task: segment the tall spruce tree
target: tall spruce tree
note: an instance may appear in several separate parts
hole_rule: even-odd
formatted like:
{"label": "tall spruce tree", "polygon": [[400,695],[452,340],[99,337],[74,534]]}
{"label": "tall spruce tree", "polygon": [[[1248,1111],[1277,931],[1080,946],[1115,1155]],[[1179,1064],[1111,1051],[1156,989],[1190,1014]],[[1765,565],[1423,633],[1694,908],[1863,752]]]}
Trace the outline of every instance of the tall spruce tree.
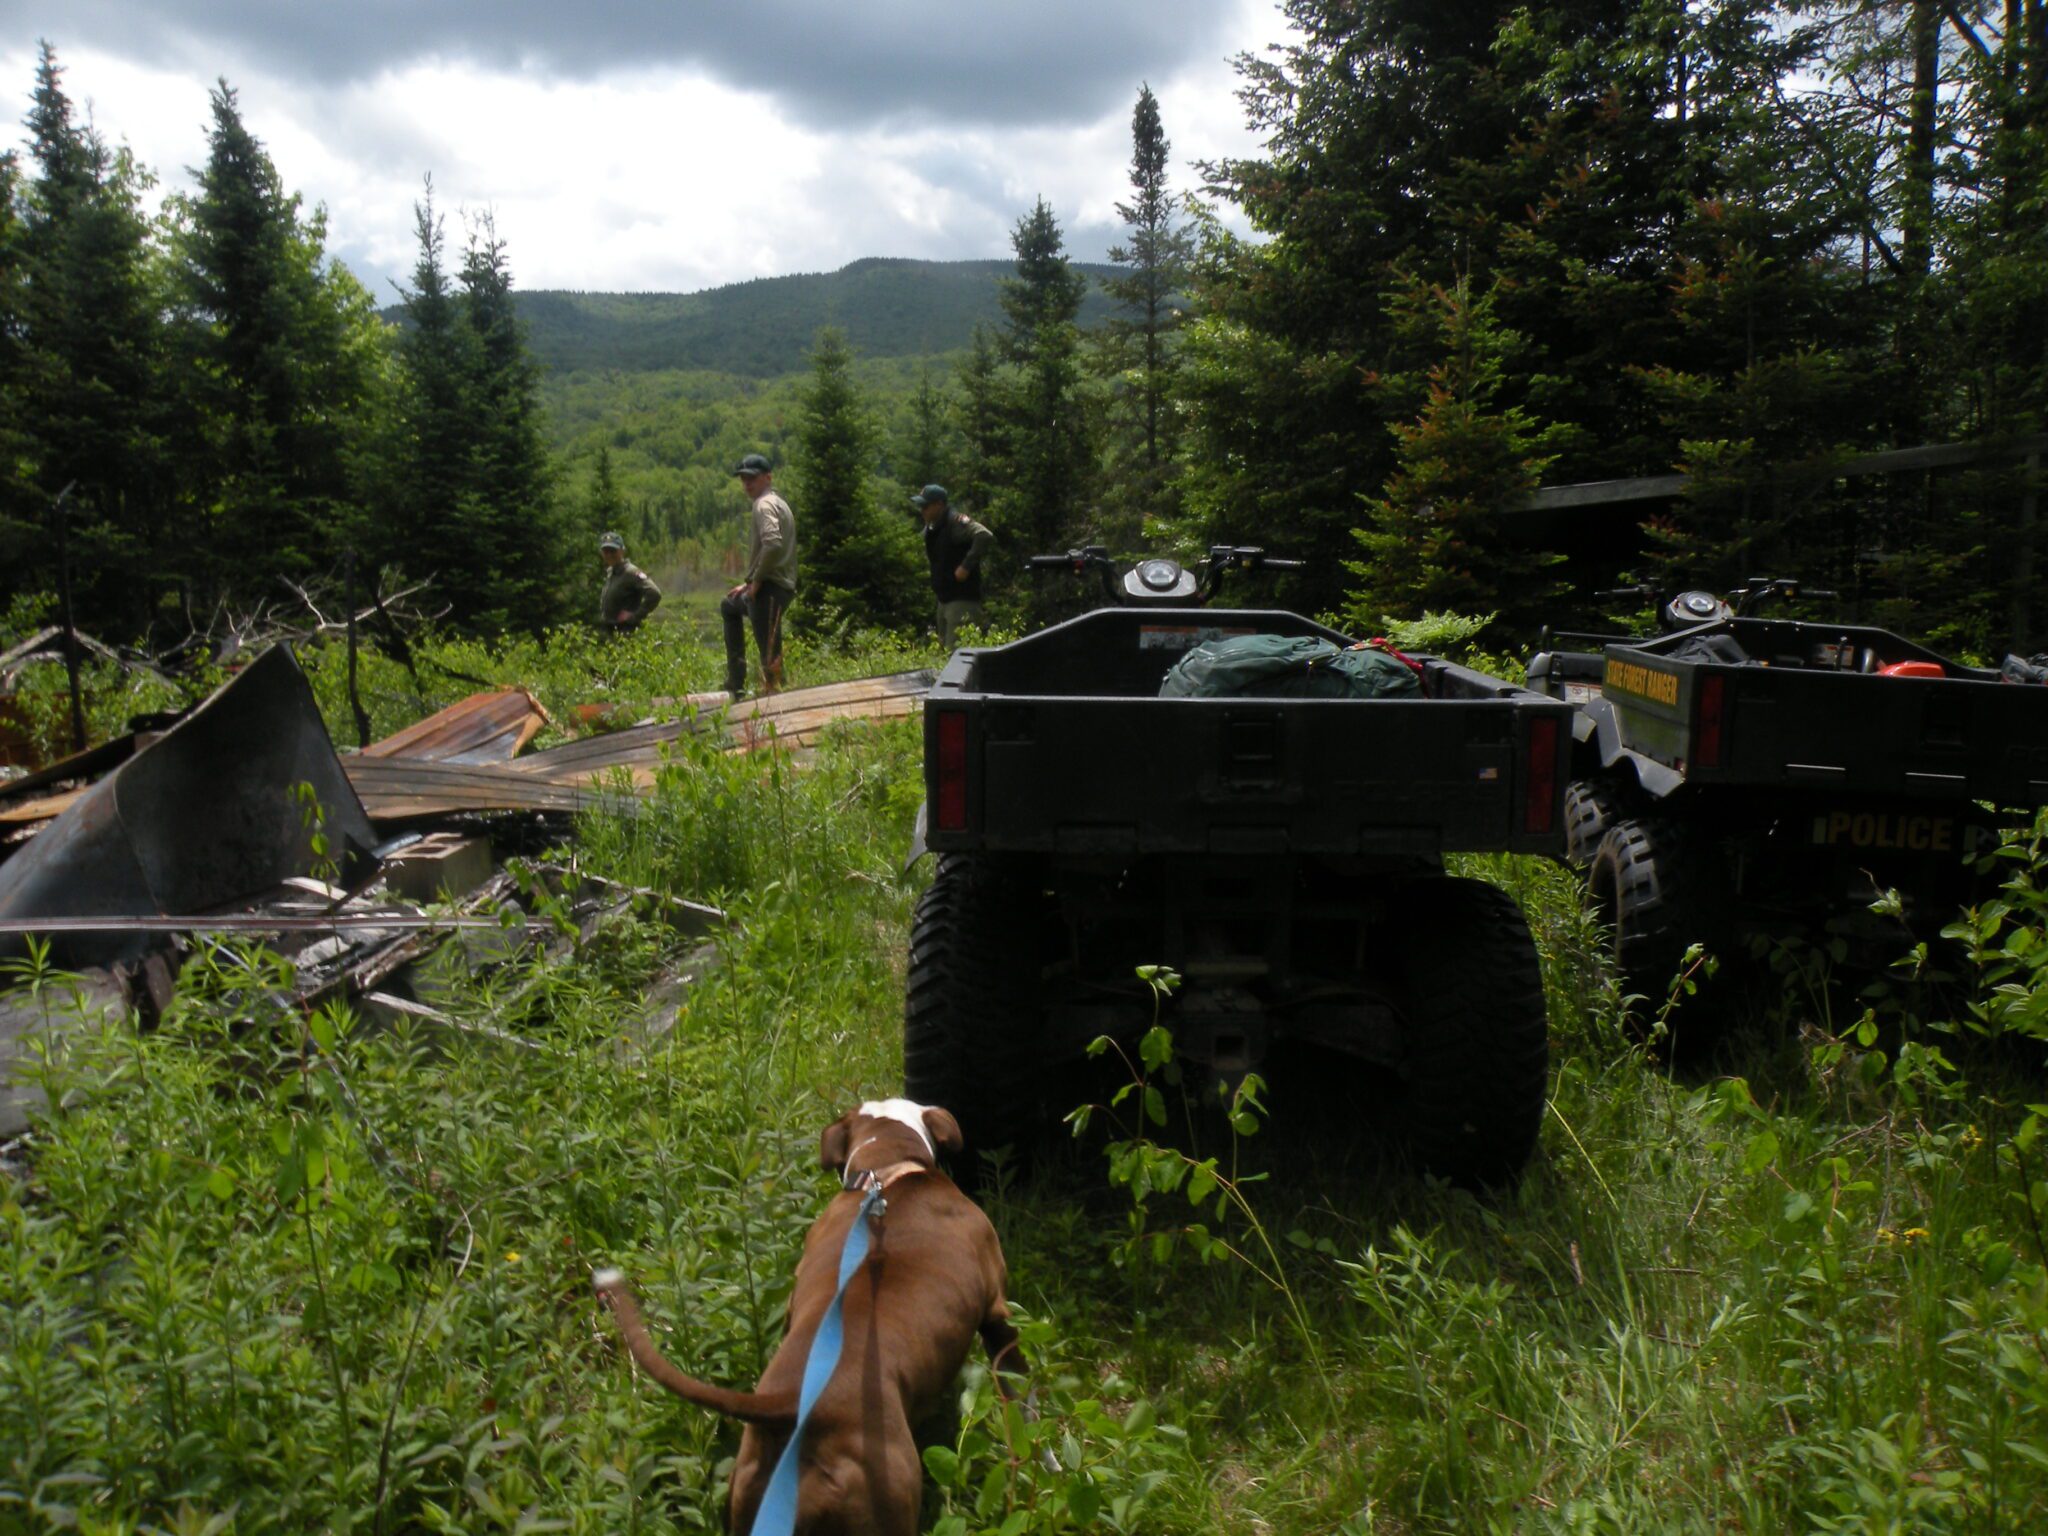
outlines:
{"label": "tall spruce tree", "polygon": [[[19,334],[23,406],[38,501],[45,505],[67,486],[71,563],[80,621],[126,634],[144,629],[159,601],[171,597],[186,548],[173,521],[180,503],[165,444],[174,427],[166,368],[164,277],[139,200],[147,179],[125,151],[111,151],[94,129],[76,122],[55,52],[45,43],[39,52],[34,95],[26,124],[35,174],[26,188],[19,251],[27,275]],[[55,588],[56,548],[45,516],[43,533],[12,580],[17,590]]]}
{"label": "tall spruce tree", "polygon": [[462,318],[457,292],[447,272],[444,219],[435,209],[431,179],[414,209],[417,253],[409,287],[400,291],[404,321],[399,340],[401,387],[393,444],[385,459],[388,483],[383,499],[383,556],[413,577],[432,580],[457,624],[486,624],[493,611],[497,552],[488,545],[489,514],[478,493],[473,461],[477,338]]}
{"label": "tall spruce tree", "polygon": [[999,480],[991,507],[998,531],[1026,541],[1038,552],[1058,548],[1091,524],[1084,498],[1093,481],[1092,444],[1083,398],[1077,321],[1087,282],[1065,253],[1063,234],[1051,208],[1040,198],[1013,230],[1017,275],[1002,281],[999,296],[1006,323],[1000,351],[1013,372],[1001,382],[1005,418]]}
{"label": "tall spruce tree", "polygon": [[956,504],[978,516],[989,513],[1003,475],[1008,439],[1001,367],[994,339],[987,326],[975,325],[967,353],[957,366],[958,391],[954,409],[954,423],[960,442],[959,458],[948,488]]}
{"label": "tall spruce tree", "polygon": [[584,520],[585,530],[597,536],[609,531],[623,531],[628,504],[617,486],[608,444],[600,443],[594,465]]}
{"label": "tall spruce tree", "polygon": [[1415,285],[1396,299],[1397,321],[1430,336],[1437,358],[1422,380],[1424,400],[1417,420],[1396,427],[1398,459],[1384,495],[1368,504],[1366,523],[1354,533],[1365,554],[1347,565],[1359,582],[1345,601],[1344,618],[1360,632],[1376,631],[1390,619],[1418,620],[1425,612],[1496,615],[1508,629],[1531,631],[1551,613],[1562,588],[1555,571],[1561,557],[1538,552],[1520,540],[1502,537],[1502,511],[1535,488],[1548,460],[1546,434],[1520,406],[1499,404],[1503,381],[1518,338],[1497,324],[1492,293],[1475,295],[1463,282],[1445,290]]}
{"label": "tall spruce tree", "polygon": [[904,416],[891,451],[891,466],[897,479],[913,491],[926,484],[943,482],[950,471],[953,444],[948,400],[943,390],[935,385],[929,365],[921,368],[917,387],[907,403]]}
{"label": "tall spruce tree", "polygon": [[[1493,295],[1500,323],[1525,341],[1496,402],[1553,426],[1558,479],[1599,479],[1710,461],[1684,445],[1724,440],[1752,466],[1778,451],[1823,458],[1837,446],[1879,439],[1879,411],[1844,411],[1828,380],[1875,364],[1870,308],[1848,289],[1847,238],[1858,226],[1820,156],[1806,151],[1787,99],[1814,56],[1814,36],[1789,9],[1763,0],[1680,6],[1668,0],[1567,0],[1540,9],[1502,3],[1417,8],[1401,0],[1289,0],[1296,38],[1278,57],[1247,60],[1245,96],[1268,152],[1210,169],[1264,240],[1213,240],[1197,287],[1207,315],[1188,337],[1185,393],[1194,426],[1185,493],[1212,537],[1257,537],[1311,558],[1304,599],[1332,602],[1361,497],[1376,500],[1399,463],[1402,442],[1388,427],[1411,419],[1415,402],[1393,384],[1423,363],[1382,301],[1411,281]],[[1738,374],[1775,390],[1786,412],[1773,443],[1741,449]],[[1674,507],[1671,522],[1702,550],[1729,527],[1724,500]],[[1751,303],[1713,305],[1709,289],[1747,261]],[[1595,587],[1629,543],[1609,537],[1591,552]],[[1688,413],[1679,395],[1685,387],[1724,399],[1727,410]]]}
{"label": "tall spruce tree", "polygon": [[793,465],[802,538],[804,602],[791,612],[798,624],[814,629],[848,621],[858,626],[895,627],[911,621],[919,553],[910,536],[909,518],[885,513],[876,505],[874,475],[878,430],[852,376],[853,355],[841,330],[830,326],[819,331],[812,353],[812,376],[802,391]]}
{"label": "tall spruce tree", "polygon": [[35,487],[35,456],[28,415],[28,355],[23,332],[27,299],[26,265],[19,204],[21,179],[18,157],[9,151],[0,153],[0,567],[17,575],[0,579],[0,599],[30,581],[31,553],[39,537],[41,517]]}
{"label": "tall spruce tree", "polygon": [[286,192],[271,159],[241,117],[234,91],[223,81],[212,91],[207,163],[196,173],[197,192],[175,203],[177,333],[185,396],[197,420],[181,451],[195,504],[196,549],[210,570],[192,569],[218,593],[245,599],[268,594],[277,576],[301,578],[332,564],[340,548],[359,534],[354,468],[379,400],[381,336],[366,293],[324,254],[324,216],[301,217],[299,197]]}
{"label": "tall spruce tree", "polygon": [[527,348],[524,326],[514,307],[509,259],[492,216],[485,212],[473,224],[460,273],[462,327],[470,340],[460,351],[470,370],[466,401],[473,417],[471,497],[481,519],[479,557],[488,562],[495,576],[489,610],[493,622],[534,630],[565,615],[568,530],[555,502],[553,472],[544,443],[538,369]]}
{"label": "tall spruce tree", "polygon": [[1104,534],[1111,542],[1133,549],[1144,539],[1147,523],[1169,519],[1173,507],[1170,482],[1175,436],[1171,411],[1175,366],[1174,335],[1184,314],[1180,301],[1188,281],[1193,244],[1167,183],[1169,149],[1156,98],[1147,85],[1142,86],[1132,116],[1132,200],[1116,204],[1126,231],[1125,241],[1111,248],[1110,260],[1126,271],[1101,283],[1123,313],[1110,319],[1099,334],[1095,365],[1112,380],[1113,421],[1106,466],[1110,497],[1104,511]]}

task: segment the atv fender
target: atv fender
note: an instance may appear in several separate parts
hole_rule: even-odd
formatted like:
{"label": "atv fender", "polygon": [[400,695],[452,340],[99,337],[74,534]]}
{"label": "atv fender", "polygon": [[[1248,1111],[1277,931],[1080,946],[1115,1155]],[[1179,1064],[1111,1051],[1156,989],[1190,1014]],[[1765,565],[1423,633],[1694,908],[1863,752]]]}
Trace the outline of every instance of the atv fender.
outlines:
{"label": "atv fender", "polygon": [[[1594,699],[1580,706],[1579,721],[1591,725],[1591,740],[1597,751],[1601,769],[1607,772],[1630,771],[1644,794],[1655,800],[1663,800],[1684,785],[1684,777],[1673,769],[1626,746],[1622,741],[1618,717],[1613,705],[1605,699]],[[1575,725],[1575,741],[1582,742],[1587,738],[1580,735],[1580,727]]]}
{"label": "atv fender", "polygon": [[903,866],[903,870],[906,874],[930,851],[927,842],[928,802],[921,801],[916,814],[911,842]]}

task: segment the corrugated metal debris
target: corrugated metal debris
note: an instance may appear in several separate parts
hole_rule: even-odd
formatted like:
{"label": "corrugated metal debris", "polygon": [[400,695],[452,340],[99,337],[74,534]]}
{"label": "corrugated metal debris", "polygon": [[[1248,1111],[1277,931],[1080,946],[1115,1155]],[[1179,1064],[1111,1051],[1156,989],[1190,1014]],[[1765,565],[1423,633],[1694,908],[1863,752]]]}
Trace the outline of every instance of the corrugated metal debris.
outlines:
{"label": "corrugated metal debris", "polygon": [[0,972],[0,1156],[12,1155],[33,1104],[28,1061],[133,1010],[147,1023],[173,1004],[184,961],[217,945],[259,943],[291,964],[291,1004],[304,1009],[344,998],[386,1023],[449,1029],[525,1051],[550,1048],[518,1035],[521,1001],[540,981],[538,967],[517,971],[486,1017],[468,1017],[443,976],[565,956],[627,911],[673,928],[679,952],[623,1035],[640,1051],[672,1028],[687,987],[715,961],[718,909],[597,879],[551,863],[526,865],[509,855],[565,836],[571,814],[604,804],[631,806],[685,737],[731,752],[809,748],[834,722],[899,718],[918,710],[933,674],[913,671],[734,702],[717,693],[679,701],[672,715],[530,751],[554,721],[526,689],[486,690],[358,752],[337,753],[291,650],[280,644],[260,655],[199,707],[0,785],[0,960],[22,964],[31,937],[48,946],[49,963],[79,973],[76,1007],[47,990],[33,1003]]}

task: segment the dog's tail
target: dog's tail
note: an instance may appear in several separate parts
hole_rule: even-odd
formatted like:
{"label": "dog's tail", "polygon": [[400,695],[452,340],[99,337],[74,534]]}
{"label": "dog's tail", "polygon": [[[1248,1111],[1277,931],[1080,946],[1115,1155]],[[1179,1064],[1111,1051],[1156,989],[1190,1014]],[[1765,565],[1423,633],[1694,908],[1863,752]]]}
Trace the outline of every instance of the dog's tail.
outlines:
{"label": "dog's tail", "polygon": [[682,1373],[662,1355],[648,1333],[621,1271],[607,1268],[593,1274],[593,1285],[609,1306],[632,1357],[651,1378],[677,1396],[731,1417],[768,1428],[791,1429],[796,1419],[796,1401],[794,1393],[761,1394],[734,1391],[714,1386]]}

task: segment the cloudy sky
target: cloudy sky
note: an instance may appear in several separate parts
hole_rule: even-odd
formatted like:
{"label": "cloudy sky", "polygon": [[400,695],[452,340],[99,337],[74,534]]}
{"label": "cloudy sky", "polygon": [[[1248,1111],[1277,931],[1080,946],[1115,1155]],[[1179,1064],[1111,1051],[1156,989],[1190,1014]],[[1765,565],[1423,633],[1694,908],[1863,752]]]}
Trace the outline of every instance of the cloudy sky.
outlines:
{"label": "cloudy sky", "polygon": [[0,88],[26,113],[37,37],[56,46],[72,99],[174,188],[203,156],[208,84],[225,75],[289,186],[330,210],[330,246],[387,299],[412,260],[411,205],[429,171],[445,209],[492,209],[522,287],[685,291],[753,277],[833,269],[863,255],[1007,256],[1009,226],[1038,194],[1053,204],[1076,255],[1099,260],[1113,236],[1115,200],[1127,194],[1129,111],[1141,79],[1159,95],[1180,186],[1191,184],[1190,161],[1251,151],[1230,59],[1280,41],[1285,27],[1271,0],[580,0],[0,0]]}

